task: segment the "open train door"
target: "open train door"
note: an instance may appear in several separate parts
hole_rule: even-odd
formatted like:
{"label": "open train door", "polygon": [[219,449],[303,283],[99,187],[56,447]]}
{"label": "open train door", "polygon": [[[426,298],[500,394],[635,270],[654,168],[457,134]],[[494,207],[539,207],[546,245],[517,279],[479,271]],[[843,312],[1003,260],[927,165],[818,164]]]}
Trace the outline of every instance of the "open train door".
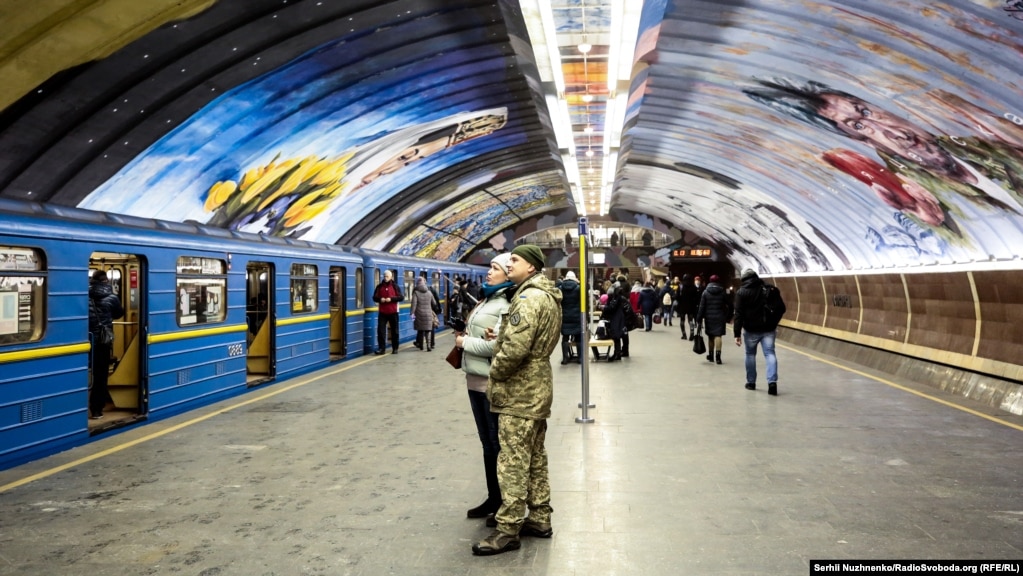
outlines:
{"label": "open train door", "polygon": [[260,262],[248,262],[247,267],[246,294],[247,308],[247,381],[250,386],[274,379],[275,373],[274,305],[273,301],[274,293],[273,287],[274,269],[272,263]]}
{"label": "open train door", "polygon": [[329,276],[330,282],[329,291],[330,313],[330,333],[329,352],[331,360],[341,360],[347,355],[346,310],[346,282],[347,276],[345,267],[331,266]]}
{"label": "open train door", "polygon": [[[113,295],[118,298],[124,311],[123,317],[113,319],[113,343],[106,347],[93,341],[89,367],[90,396],[105,395],[101,416],[92,413],[89,422],[89,431],[99,431],[144,418],[148,411],[147,346],[148,329],[146,310],[146,269],[144,257],[138,255],[102,252],[94,252],[89,259],[90,288],[93,275],[101,270],[107,275]],[[106,392],[102,383],[104,378],[100,371],[105,372]]]}

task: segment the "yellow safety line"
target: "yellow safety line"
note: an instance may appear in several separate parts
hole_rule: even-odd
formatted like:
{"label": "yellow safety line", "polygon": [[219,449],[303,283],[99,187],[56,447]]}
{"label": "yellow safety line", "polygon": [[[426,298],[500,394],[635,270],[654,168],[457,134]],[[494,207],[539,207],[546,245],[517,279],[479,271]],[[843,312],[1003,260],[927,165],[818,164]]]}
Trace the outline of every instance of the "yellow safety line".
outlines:
{"label": "yellow safety line", "polygon": [[810,353],[787,346],[776,342],[776,346],[808,357],[815,360],[873,380],[889,386],[947,406],[1023,432],[1023,425],[1019,425],[972,409],[910,388],[871,374],[845,366]]}
{"label": "yellow safety line", "polygon": [[256,396],[204,415],[196,417],[186,421],[147,435],[140,438],[122,443],[110,448],[29,476],[13,482],[0,486],[0,493],[4,492],[101,458],[158,438],[217,416],[272,397],[294,389],[363,365],[369,362],[381,359],[372,357],[358,360],[334,370],[315,376],[307,378],[302,381]]}

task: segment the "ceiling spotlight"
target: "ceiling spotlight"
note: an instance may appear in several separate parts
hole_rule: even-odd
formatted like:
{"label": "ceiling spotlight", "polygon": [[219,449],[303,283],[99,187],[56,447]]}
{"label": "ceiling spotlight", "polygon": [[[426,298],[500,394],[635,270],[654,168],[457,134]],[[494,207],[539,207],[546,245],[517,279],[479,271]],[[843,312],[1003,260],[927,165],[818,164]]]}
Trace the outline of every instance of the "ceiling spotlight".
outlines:
{"label": "ceiling spotlight", "polygon": [[593,95],[589,94],[584,94],[581,99],[585,102],[592,102],[594,98]]}
{"label": "ceiling spotlight", "polygon": [[585,152],[585,156],[589,157],[593,157],[594,155],[594,154],[593,150],[588,150]]}
{"label": "ceiling spotlight", "polygon": [[579,44],[577,48],[581,53],[586,54],[590,52],[592,48],[592,45],[584,42],[584,43]]}
{"label": "ceiling spotlight", "polygon": [[594,133],[593,132],[594,130],[592,126],[589,125],[584,128],[584,132],[588,134]]}

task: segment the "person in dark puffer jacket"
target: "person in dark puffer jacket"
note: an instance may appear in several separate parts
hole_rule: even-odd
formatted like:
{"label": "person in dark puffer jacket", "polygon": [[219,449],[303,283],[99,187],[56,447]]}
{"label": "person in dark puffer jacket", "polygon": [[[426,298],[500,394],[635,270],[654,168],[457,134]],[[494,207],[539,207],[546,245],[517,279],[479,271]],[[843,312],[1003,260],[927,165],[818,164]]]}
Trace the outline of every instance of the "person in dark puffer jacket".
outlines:
{"label": "person in dark puffer jacket", "polygon": [[727,332],[726,325],[730,312],[724,289],[719,282],[719,276],[712,275],[702,295],[696,318],[697,326],[703,324],[708,338],[707,353],[707,360],[721,365],[722,336]]}
{"label": "person in dark puffer jacket", "polygon": [[105,327],[112,332],[114,319],[122,317],[124,313],[120,300],[115,294],[105,271],[97,270],[91,275],[89,293],[89,331],[92,342],[91,356],[92,372],[92,383],[89,389],[89,411],[91,419],[100,419],[106,403],[113,403],[108,387],[109,369],[112,343],[104,343],[101,338]]}

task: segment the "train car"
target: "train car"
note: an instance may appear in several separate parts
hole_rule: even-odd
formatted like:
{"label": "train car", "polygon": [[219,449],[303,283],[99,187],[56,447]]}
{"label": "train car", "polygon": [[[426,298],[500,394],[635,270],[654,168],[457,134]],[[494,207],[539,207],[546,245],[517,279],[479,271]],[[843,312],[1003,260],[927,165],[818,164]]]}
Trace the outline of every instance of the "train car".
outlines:
{"label": "train car", "polygon": [[[366,261],[369,257],[374,270],[385,261],[403,272],[449,274],[478,267],[402,258],[400,268],[384,254],[368,256],[343,247],[243,233],[186,223],[174,223],[40,204],[0,200],[0,365],[0,470],[89,441],[93,436],[144,421],[167,417],[245,392],[263,383],[284,379],[364,354],[371,343],[364,342],[367,296]],[[93,379],[92,338],[88,329],[90,277],[99,269],[105,272],[126,313],[114,321],[114,338],[110,348],[109,397],[101,417],[91,419],[88,408],[89,387]]]}
{"label": "train car", "polygon": [[[434,290],[441,300],[442,310],[439,319],[441,326],[445,324],[449,311],[447,297],[457,278],[484,278],[487,270],[478,266],[434,260],[414,258],[360,248],[351,250],[363,258],[364,272],[369,280],[365,284],[364,300],[366,304],[363,326],[364,331],[362,337],[364,348],[363,352],[367,354],[371,353],[378,348],[378,308],[373,301],[374,291],[381,281],[385,270],[391,271],[404,296],[404,300],[399,307],[399,341],[404,342],[414,339],[416,334],[410,312],[410,304],[411,292],[418,277],[426,278],[428,286]],[[390,345],[389,333],[385,338],[385,347]]]}

